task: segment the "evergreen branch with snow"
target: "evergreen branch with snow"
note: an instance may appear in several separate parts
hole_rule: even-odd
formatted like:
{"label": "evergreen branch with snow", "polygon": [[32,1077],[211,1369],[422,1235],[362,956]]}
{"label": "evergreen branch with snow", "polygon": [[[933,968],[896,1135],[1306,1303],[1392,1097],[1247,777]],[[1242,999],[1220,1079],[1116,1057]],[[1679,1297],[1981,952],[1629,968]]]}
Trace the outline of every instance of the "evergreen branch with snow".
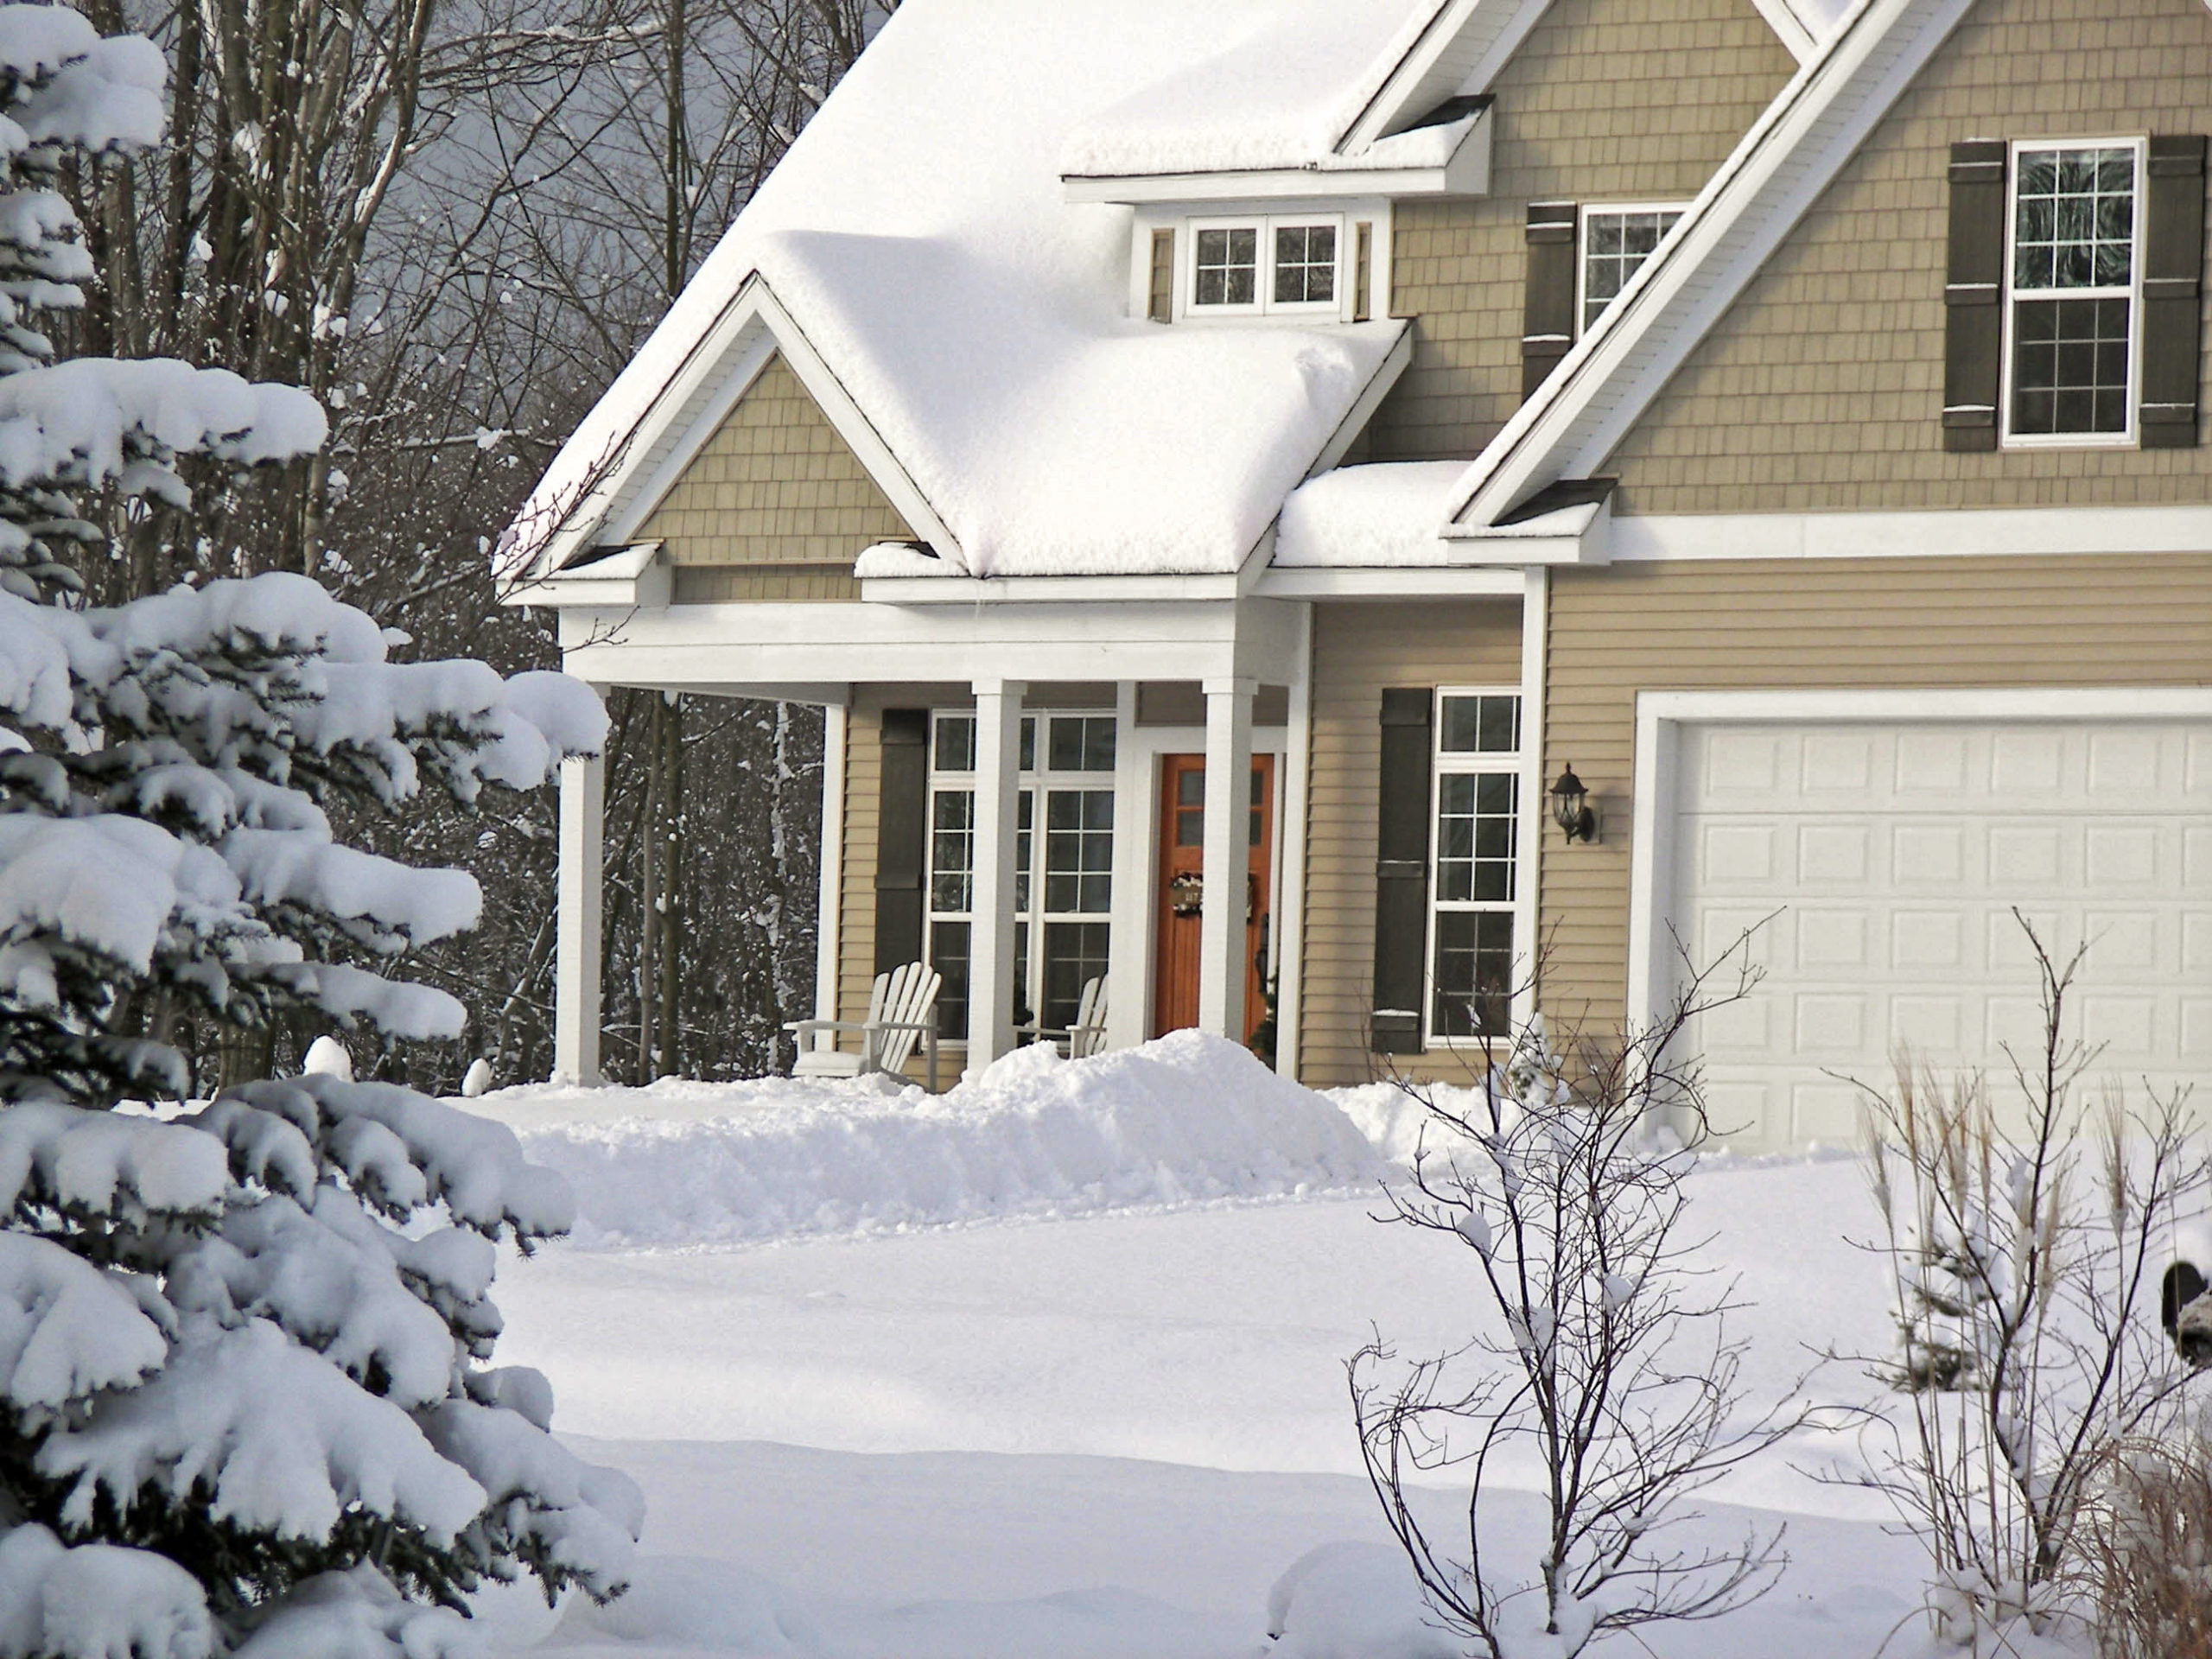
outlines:
{"label": "evergreen branch with snow", "polygon": [[133,1102],[186,1092],[186,1067],[162,1034],[181,1012],[254,1029],[293,1009],[393,1038],[457,1033],[460,1002],[394,971],[409,950],[470,928],[482,897],[466,871],[417,868],[346,844],[342,826],[440,794],[473,809],[489,790],[529,790],[604,741],[606,718],[590,689],[555,673],[499,674],[478,661],[392,661],[393,635],[302,575],[200,581],[92,607],[82,562],[105,553],[79,493],[153,498],[190,523],[189,476],[245,474],[315,452],[327,424],[306,393],[169,360],[54,359],[37,313],[78,306],[94,272],[82,227],[51,186],[67,157],[84,166],[159,138],[163,66],[149,41],[105,38],[61,7],[0,7],[0,1655],[15,1659],[444,1656],[467,1646],[463,1599],[485,1581],[535,1577],[551,1598],[570,1585],[602,1599],[621,1591],[641,1517],[633,1485],[581,1463],[550,1439],[551,1389],[536,1373],[489,1364],[502,1323],[489,1294],[500,1243],[528,1248],[569,1228],[575,1207],[561,1179],[525,1162],[512,1132],[398,1087],[329,1076],[251,1082],[166,1117]]}

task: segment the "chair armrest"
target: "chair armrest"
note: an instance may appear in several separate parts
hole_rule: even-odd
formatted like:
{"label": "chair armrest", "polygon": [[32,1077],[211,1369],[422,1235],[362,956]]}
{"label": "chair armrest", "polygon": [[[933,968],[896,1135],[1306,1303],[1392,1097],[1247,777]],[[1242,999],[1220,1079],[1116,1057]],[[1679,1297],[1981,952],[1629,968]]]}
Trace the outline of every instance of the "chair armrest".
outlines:
{"label": "chair armrest", "polygon": [[870,1021],[863,1027],[850,1027],[842,1028],[864,1030],[868,1032],[887,1032],[906,1031],[934,1033],[937,1028],[935,1021],[910,1022]]}
{"label": "chair armrest", "polygon": [[785,1031],[801,1035],[821,1030],[861,1032],[872,1028],[860,1023],[817,1019],[785,1023],[782,1027]]}

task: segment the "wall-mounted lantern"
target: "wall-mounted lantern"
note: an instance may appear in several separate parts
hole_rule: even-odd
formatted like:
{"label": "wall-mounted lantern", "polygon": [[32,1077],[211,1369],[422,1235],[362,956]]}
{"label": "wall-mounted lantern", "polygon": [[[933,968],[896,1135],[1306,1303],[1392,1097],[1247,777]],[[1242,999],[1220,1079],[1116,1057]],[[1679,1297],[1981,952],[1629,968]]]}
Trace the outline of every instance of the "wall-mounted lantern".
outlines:
{"label": "wall-mounted lantern", "polygon": [[1598,828],[1596,813],[1587,800],[1588,791],[1568,764],[1564,768],[1560,777],[1550,790],[1556,819],[1570,844],[1576,841],[1596,842]]}

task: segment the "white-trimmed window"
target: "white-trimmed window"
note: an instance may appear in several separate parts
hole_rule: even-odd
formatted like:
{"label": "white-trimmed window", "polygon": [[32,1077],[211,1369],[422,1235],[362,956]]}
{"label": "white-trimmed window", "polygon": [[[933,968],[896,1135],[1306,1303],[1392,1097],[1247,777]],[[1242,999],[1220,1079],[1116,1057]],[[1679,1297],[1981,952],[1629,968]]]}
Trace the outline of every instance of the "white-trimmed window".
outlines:
{"label": "white-trimmed window", "polygon": [[[1106,973],[1109,938],[1116,723],[1111,713],[1042,710],[1023,715],[1020,729],[1020,788],[1016,804],[1014,1021],[1061,1028],[1074,1024],[1084,982]],[[941,711],[932,715],[930,766],[931,823],[926,950],[944,981],[938,1004],[943,1031],[950,1038],[965,1037],[969,1016],[968,994],[975,894],[975,716],[967,711]],[[1043,824],[1043,880],[1033,880],[1040,817]],[[1042,938],[1042,952],[1032,952],[1031,940]]]}
{"label": "white-trimmed window", "polygon": [[1341,215],[1301,214],[1193,222],[1190,227],[1191,246],[1187,310],[1194,315],[1338,313],[1342,283],[1343,226]]}
{"label": "white-trimmed window", "polygon": [[1580,218],[1580,245],[1577,266],[1577,315],[1580,331],[1587,333],[1687,210],[1687,203],[1601,205],[1582,208]]}
{"label": "white-trimmed window", "polygon": [[1509,1030],[1514,987],[1522,767],[1520,697],[1516,689],[1443,688],[1437,694],[1431,848],[1428,1040],[1441,1043],[1504,1035]]}
{"label": "white-trimmed window", "polygon": [[2139,320],[2142,140],[2121,138],[2082,142],[2017,141],[2012,146],[2006,260],[2005,438],[2012,445],[2129,443],[2135,440]]}

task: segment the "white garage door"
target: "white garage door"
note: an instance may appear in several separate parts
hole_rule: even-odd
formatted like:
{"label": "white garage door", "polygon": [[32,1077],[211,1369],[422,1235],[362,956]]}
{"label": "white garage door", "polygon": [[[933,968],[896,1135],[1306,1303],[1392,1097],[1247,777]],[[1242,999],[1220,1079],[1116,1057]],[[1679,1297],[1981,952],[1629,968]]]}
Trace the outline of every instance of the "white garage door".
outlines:
{"label": "white garage door", "polygon": [[1999,1044],[2033,1045],[2039,1039],[2036,975],[2012,908],[2018,906],[2056,953],[2091,945],[2075,1000],[2080,1035],[2107,1046],[2095,1070],[2128,1082],[2197,1080],[2199,1112],[2212,1107],[2212,723],[1948,724],[1705,725],[1680,729],[1671,910],[1680,935],[1708,961],[1771,912],[1752,949],[1767,977],[1747,1001],[1709,1016],[1700,1033],[1717,1128],[1742,1127],[1746,1147],[1843,1143],[1856,1135],[1860,1097],[1847,1077],[1888,1086],[1901,1047],[1945,1071],[1984,1067],[1995,1088],[2007,1074]]}

